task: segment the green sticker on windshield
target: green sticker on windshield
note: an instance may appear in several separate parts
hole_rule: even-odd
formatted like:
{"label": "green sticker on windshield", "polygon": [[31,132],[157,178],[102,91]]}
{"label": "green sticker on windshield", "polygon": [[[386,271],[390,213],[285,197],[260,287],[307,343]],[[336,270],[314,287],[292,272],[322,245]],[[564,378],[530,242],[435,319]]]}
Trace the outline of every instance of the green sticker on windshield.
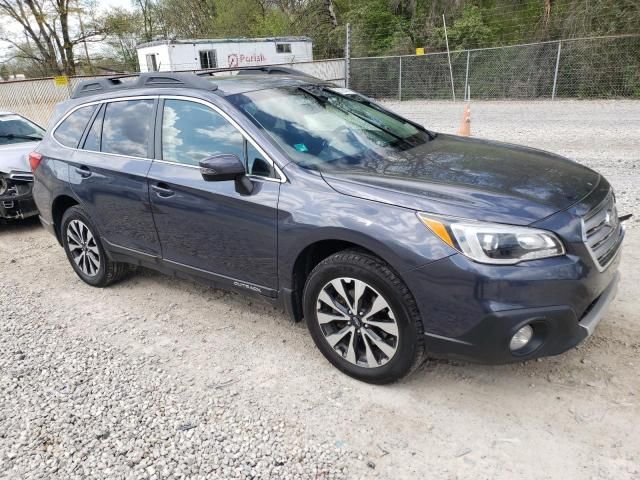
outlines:
{"label": "green sticker on windshield", "polygon": [[302,143],[298,143],[300,144],[295,144],[294,147],[297,151],[302,152],[308,152],[308,149],[306,145]]}

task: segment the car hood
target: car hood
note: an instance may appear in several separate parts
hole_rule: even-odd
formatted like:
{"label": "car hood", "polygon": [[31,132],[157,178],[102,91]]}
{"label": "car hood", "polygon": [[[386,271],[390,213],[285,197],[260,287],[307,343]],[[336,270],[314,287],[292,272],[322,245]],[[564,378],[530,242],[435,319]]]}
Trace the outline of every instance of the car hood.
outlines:
{"label": "car hood", "polygon": [[438,134],[432,141],[384,160],[366,161],[358,165],[324,164],[320,171],[328,184],[340,193],[433,213],[494,222],[527,225],[567,208],[589,194],[599,182],[599,174],[564,157],[531,148],[497,142]]}
{"label": "car hood", "polygon": [[12,171],[30,172],[31,171],[28,159],[29,154],[35,149],[39,142],[26,142],[0,146],[0,172],[4,173],[8,173]]}

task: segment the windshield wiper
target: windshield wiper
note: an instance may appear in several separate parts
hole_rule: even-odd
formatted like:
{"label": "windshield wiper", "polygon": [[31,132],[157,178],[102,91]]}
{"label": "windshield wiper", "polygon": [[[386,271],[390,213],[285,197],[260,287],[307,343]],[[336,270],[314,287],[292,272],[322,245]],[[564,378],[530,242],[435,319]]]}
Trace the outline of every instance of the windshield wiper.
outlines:
{"label": "windshield wiper", "polygon": [[328,103],[328,98],[324,96],[318,94],[314,92],[311,89],[304,87],[301,86],[297,89],[309,95],[318,101],[324,106]]}
{"label": "windshield wiper", "polygon": [[43,137],[39,137],[27,135],[23,135],[17,134],[19,135],[13,134],[0,134],[0,138],[13,139],[21,139],[37,141],[41,141]]}
{"label": "windshield wiper", "polygon": [[[337,109],[343,112],[356,117],[368,124],[376,128],[409,145],[411,145],[409,142],[389,129],[385,126],[379,124],[366,116],[359,114],[347,108],[337,105],[329,100],[326,96],[320,95],[308,88],[304,87],[298,87],[299,90],[304,92],[320,102],[324,106],[328,104]],[[320,89],[325,92],[325,87]],[[326,90],[333,93],[331,90]]]}
{"label": "windshield wiper", "polygon": [[428,135],[430,140],[432,140],[438,135],[435,133],[430,131],[420,124],[399,116],[393,112],[392,112],[381,107],[376,103],[357,93],[358,98],[356,99],[344,94],[327,88],[328,91],[337,96],[356,102],[361,103],[379,112],[389,116],[401,122],[409,124]]}

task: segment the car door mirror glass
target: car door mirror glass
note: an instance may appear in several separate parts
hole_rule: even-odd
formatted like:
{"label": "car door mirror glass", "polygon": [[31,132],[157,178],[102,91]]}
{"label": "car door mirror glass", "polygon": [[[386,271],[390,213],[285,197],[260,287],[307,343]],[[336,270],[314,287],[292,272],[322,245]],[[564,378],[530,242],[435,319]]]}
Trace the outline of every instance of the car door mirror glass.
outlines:
{"label": "car door mirror glass", "polygon": [[235,180],[246,174],[245,166],[238,156],[234,154],[219,154],[204,159],[199,162],[200,169],[202,176],[205,181],[222,181]]}

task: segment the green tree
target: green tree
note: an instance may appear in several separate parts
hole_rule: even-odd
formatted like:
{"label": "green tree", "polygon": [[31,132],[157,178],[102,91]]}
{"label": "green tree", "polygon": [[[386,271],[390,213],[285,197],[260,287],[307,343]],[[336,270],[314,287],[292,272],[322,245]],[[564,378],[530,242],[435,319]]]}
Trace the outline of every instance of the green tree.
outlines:
{"label": "green tree", "polygon": [[[490,27],[484,22],[480,8],[473,5],[467,5],[463,10],[461,17],[457,18],[451,26],[447,30],[450,48],[454,50],[476,48],[493,44],[495,37]],[[444,27],[438,27],[436,30],[436,38],[439,39],[439,46],[445,46],[445,34]]]}

